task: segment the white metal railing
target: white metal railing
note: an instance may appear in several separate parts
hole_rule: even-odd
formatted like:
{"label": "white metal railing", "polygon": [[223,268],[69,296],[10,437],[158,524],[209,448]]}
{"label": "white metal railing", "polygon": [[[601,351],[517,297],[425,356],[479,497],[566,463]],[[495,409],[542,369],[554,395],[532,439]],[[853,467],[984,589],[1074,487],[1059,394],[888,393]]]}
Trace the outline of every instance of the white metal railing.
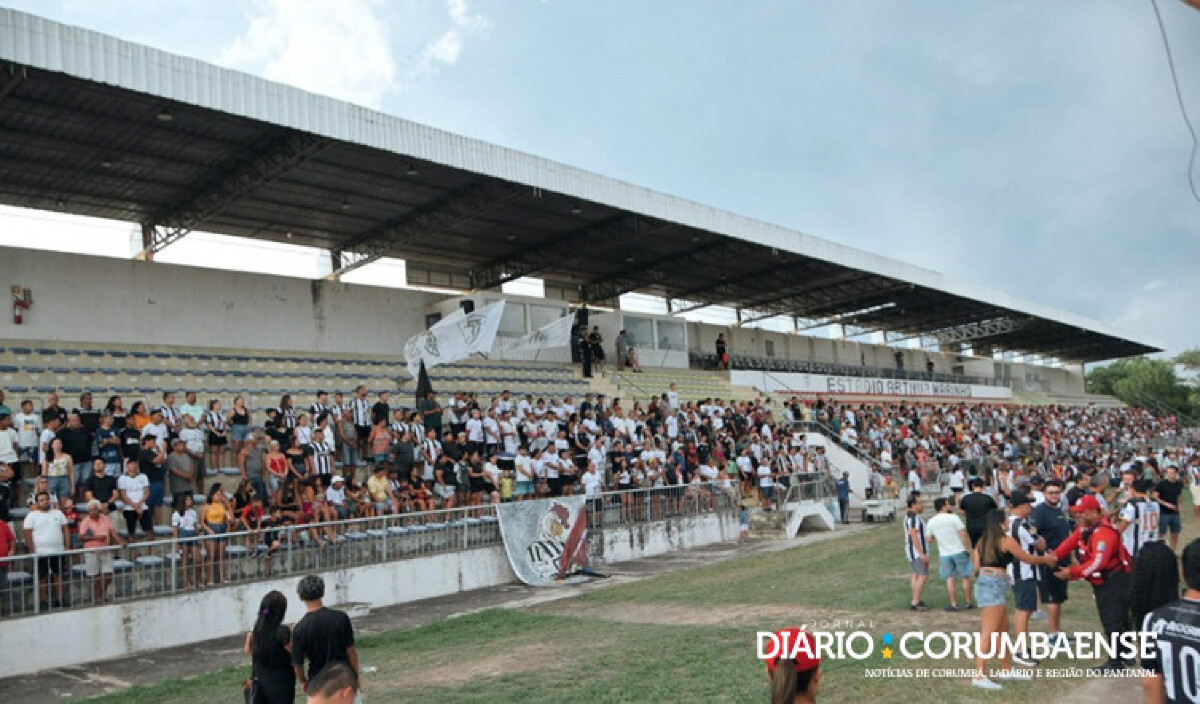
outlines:
{"label": "white metal railing", "polygon": [[[208,585],[240,584],[319,571],[343,569],[439,553],[502,545],[498,518],[493,504],[338,521],[281,525],[192,538],[165,538],[102,548],[70,550],[52,555],[27,554],[0,559],[0,617],[14,617],[95,606],[109,601],[128,601],[176,594]],[[680,516],[732,510],[738,505],[737,495],[712,483],[704,483],[607,492],[588,500],[590,529],[610,528]],[[104,563],[111,559],[112,574],[88,574],[88,562]],[[57,579],[47,578],[38,567],[59,566]]]}
{"label": "white metal railing", "polygon": [[728,487],[722,487],[716,482],[706,482],[606,492],[599,497],[589,500],[589,527],[594,529],[654,521],[676,516],[696,515],[736,509],[741,499],[736,481],[730,480]]}
{"label": "white metal railing", "polygon": [[[344,568],[428,554],[500,544],[498,520],[491,505],[306,524],[287,523],[256,530],[178,539],[168,538],[100,548],[70,550],[52,555],[27,554],[0,559],[0,615],[11,616],[42,613],[48,606],[51,610],[96,605],[105,601],[155,597],[177,593],[204,584],[233,584],[313,571]],[[88,562],[100,562],[112,561],[112,575],[88,575]],[[59,568],[57,579],[50,577],[53,567]]]}

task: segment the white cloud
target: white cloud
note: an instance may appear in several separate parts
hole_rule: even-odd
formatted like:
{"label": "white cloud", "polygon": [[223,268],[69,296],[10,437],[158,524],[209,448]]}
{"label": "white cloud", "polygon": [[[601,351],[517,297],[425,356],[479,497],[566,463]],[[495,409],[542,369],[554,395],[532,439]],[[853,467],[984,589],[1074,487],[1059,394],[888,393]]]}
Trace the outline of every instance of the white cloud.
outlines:
{"label": "white cloud", "polygon": [[377,12],[379,0],[343,0],[335,5],[319,0],[259,0],[247,29],[222,51],[218,63],[318,93],[379,109],[386,94],[395,88],[397,64],[390,45],[386,25]]}
{"label": "white cloud", "polygon": [[457,63],[464,47],[464,35],[482,35],[490,29],[491,23],[485,16],[471,11],[468,6],[466,0],[447,0],[447,10],[451,26],[436,38],[425,45],[412,69],[413,74],[435,73],[443,66],[451,66]]}

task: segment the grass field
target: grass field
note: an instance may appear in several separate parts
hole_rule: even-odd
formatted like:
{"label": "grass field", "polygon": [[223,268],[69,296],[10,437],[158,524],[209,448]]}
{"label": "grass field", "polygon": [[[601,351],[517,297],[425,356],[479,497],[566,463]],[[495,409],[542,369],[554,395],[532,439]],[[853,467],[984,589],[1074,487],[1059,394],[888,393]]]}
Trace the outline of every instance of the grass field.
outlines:
{"label": "grass field", "polygon": [[[471,702],[762,702],[767,696],[762,664],[754,658],[754,632],[791,625],[854,621],[854,625],[828,627],[867,631],[877,638],[885,632],[978,630],[978,612],[942,613],[949,600],[935,574],[926,588],[925,600],[934,610],[919,614],[907,610],[908,576],[898,524],[889,524],[834,540],[624,584],[526,610],[494,609],[421,627],[362,637],[358,646],[363,666],[378,669],[365,675],[365,697],[370,703]],[[1136,682],[1115,680],[1039,680],[1006,684],[1002,693],[982,693],[961,679],[883,679],[866,677],[867,667],[970,667],[970,662],[883,660],[878,639],[875,654],[865,661],[825,661],[820,699],[824,702],[865,702],[902,697],[909,701],[1032,702],[1138,701]],[[128,690],[89,701],[117,704],[241,701],[237,687],[248,671],[247,666]],[[1066,631],[1099,629],[1089,586],[1075,583],[1064,611]],[[1183,542],[1196,535],[1195,524],[1185,515]],[[1093,665],[1062,660],[1044,663],[1043,668]]]}

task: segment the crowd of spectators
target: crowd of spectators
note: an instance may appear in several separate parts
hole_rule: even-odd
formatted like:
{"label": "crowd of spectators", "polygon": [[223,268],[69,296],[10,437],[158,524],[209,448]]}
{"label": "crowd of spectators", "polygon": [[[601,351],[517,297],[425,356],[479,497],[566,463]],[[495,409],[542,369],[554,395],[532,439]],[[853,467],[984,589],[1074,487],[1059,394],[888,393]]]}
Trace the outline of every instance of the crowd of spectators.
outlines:
{"label": "crowd of spectators", "polygon": [[919,490],[922,484],[936,480],[940,472],[953,490],[963,491],[966,477],[976,474],[987,478],[1007,492],[1016,472],[1070,480],[1087,469],[1104,471],[1106,480],[1118,481],[1121,469],[1135,458],[1152,459],[1147,449],[1163,450],[1154,458],[1156,463],[1179,462],[1184,442],[1164,442],[1180,437],[1176,419],[1139,408],[1110,408],[948,403],[839,403],[820,400],[807,405],[794,398],[787,405],[788,420],[820,423],[839,439],[840,443],[868,459],[881,476],[874,481],[884,481],[890,475]]}
{"label": "crowd of spectators", "polygon": [[[26,503],[37,529],[25,542],[37,553],[150,539],[157,529],[178,539],[220,539],[226,532],[249,531],[246,547],[278,546],[281,526],[296,527],[316,543],[339,540],[333,521],[576,494],[599,500],[601,492],[617,492],[608,504],[633,513],[635,489],[678,487],[663,510],[679,510],[685,498],[710,505],[717,491],[773,509],[778,488],[802,478],[832,477],[824,446],[808,443],[799,422],[812,421],[871,462],[875,471],[865,497],[893,495],[899,483],[915,488],[943,472],[957,491],[964,486],[963,471],[985,467],[999,488],[1033,465],[1056,477],[1084,466],[1118,470],[1129,452],[1120,449],[1175,433],[1174,422],[1137,409],[1027,408],[977,404],[853,404],[772,399],[684,401],[673,387],[645,404],[589,395],[582,398],[518,398],[508,392],[487,399],[459,391],[444,402],[432,391],[412,407],[396,406],[387,392],[321,393],[299,405],[288,395],[258,418],[238,396],[227,406],[215,398],[200,406],[196,392],[164,394],[155,406],[111,396],[101,408],[87,392],[69,411],[53,393],[39,407],[24,399],[15,413],[0,400],[0,510],[7,521],[10,506]],[[222,582],[222,550],[184,551],[187,585]],[[94,512],[111,520],[114,532],[101,523],[86,538],[78,533],[81,523]],[[837,485],[845,521],[849,487],[844,477]],[[47,576],[64,569],[50,560]],[[12,554],[18,541],[0,542]],[[103,575],[111,566],[89,565]]]}

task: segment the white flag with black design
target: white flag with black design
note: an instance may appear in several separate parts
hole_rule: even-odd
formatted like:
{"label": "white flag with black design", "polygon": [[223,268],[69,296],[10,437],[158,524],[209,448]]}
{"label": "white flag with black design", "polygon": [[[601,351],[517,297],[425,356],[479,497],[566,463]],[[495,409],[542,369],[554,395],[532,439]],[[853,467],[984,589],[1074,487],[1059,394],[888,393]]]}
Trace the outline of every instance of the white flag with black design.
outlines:
{"label": "white flag with black design", "polygon": [[575,319],[574,315],[567,315],[519,338],[512,340],[503,347],[503,351],[531,351],[551,348],[566,347],[570,346],[570,332]]}
{"label": "white flag with black design", "polygon": [[453,314],[426,331],[413,336],[405,343],[404,352],[409,372],[414,378],[418,377],[421,360],[425,363],[427,370],[437,365],[451,363],[478,353],[486,353],[491,350],[503,314],[504,300],[484,307],[478,311],[465,314]]}

